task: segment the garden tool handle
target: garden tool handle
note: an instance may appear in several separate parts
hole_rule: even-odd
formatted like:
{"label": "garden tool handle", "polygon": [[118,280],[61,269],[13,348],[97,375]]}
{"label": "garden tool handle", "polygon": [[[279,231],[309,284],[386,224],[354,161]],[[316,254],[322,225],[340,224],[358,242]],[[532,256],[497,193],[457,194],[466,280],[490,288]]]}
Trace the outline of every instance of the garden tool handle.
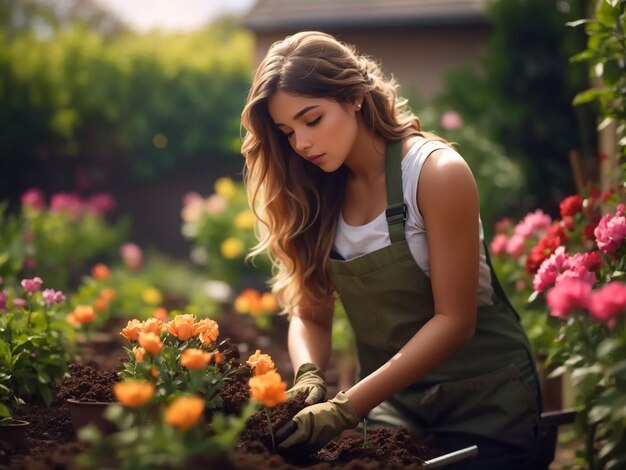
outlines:
{"label": "garden tool handle", "polygon": [[470,458],[475,457],[478,453],[478,447],[475,445],[456,451],[425,461],[423,467],[427,469],[437,469],[446,467],[454,463],[457,463]]}
{"label": "garden tool handle", "polygon": [[290,420],[289,422],[276,431],[275,436],[276,444],[278,445],[286,439],[297,430],[298,426],[294,420]]}

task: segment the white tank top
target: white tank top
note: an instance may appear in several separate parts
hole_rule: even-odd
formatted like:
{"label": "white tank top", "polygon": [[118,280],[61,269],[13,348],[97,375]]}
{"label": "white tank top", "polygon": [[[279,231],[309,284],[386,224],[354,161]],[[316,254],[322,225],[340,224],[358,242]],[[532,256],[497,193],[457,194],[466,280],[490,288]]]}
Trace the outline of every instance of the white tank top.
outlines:
{"label": "white tank top", "polygon": [[[424,221],[417,207],[417,191],[420,174],[424,163],[431,153],[438,149],[457,153],[453,149],[438,141],[428,141],[423,138],[418,138],[401,161],[404,202],[408,209],[408,215],[405,224],[405,237],[411,252],[421,270],[430,278],[430,271],[427,242]],[[357,226],[348,225],[340,213],[333,249],[346,260],[367,254],[391,244],[384,210],[373,220],[365,225]],[[486,259],[483,242],[484,236],[482,225],[479,217],[480,258],[479,281],[477,296],[477,306],[491,305],[493,290],[491,283],[491,274]]]}

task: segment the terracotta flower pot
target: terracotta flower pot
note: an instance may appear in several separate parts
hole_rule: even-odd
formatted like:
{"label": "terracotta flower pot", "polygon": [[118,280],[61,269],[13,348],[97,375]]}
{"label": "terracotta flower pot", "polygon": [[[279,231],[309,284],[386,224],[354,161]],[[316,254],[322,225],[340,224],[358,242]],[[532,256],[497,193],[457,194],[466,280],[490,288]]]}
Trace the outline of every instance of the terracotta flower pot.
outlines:
{"label": "terracotta flower pot", "polygon": [[107,402],[89,402],[72,399],[67,399],[68,406],[73,429],[76,434],[83,427],[89,424],[94,424],[103,432],[108,434],[114,432],[116,428],[115,424],[107,420],[104,415],[106,408],[113,403]]}
{"label": "terracotta flower pot", "polygon": [[4,422],[0,423],[0,441],[6,442],[14,447],[21,447],[24,445],[30,423],[27,421],[15,419],[11,419]]}

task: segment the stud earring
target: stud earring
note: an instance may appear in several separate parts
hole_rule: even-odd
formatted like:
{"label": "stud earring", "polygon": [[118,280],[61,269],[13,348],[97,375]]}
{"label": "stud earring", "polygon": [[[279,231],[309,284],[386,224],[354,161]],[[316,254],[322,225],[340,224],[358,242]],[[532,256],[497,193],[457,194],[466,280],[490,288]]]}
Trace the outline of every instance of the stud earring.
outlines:
{"label": "stud earring", "polygon": [[359,103],[357,106],[357,110],[361,110],[362,104]]}

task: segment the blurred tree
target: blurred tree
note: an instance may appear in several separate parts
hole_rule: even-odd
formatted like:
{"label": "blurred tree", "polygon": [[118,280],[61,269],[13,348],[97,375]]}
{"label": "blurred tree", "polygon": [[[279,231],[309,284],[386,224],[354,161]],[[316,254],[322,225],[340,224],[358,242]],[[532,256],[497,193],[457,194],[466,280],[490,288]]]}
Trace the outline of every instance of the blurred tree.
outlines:
{"label": "blurred tree", "polygon": [[569,158],[570,150],[580,150],[588,159],[595,156],[595,118],[590,107],[573,108],[572,101],[577,92],[587,88],[587,76],[585,68],[570,62],[570,57],[585,46],[585,36],[581,32],[565,26],[567,22],[585,16],[586,0],[500,0],[491,2],[489,9],[493,27],[481,73],[468,68],[450,75],[446,93],[440,100],[457,109],[467,118],[477,123],[482,130],[504,146],[506,153],[515,158],[524,166],[529,193],[519,206],[520,214],[537,206],[554,215],[558,214],[558,203],[563,197],[575,192]]}

